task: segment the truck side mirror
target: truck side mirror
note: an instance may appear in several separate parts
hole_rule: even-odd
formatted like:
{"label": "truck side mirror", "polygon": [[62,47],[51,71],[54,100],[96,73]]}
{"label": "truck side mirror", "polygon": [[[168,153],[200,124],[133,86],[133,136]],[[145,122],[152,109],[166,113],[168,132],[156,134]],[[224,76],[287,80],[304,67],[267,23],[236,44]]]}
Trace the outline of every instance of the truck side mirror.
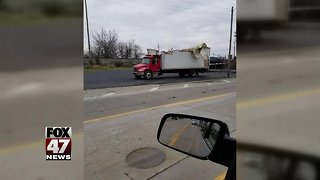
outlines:
{"label": "truck side mirror", "polygon": [[183,153],[199,159],[208,159],[215,155],[211,153],[215,151],[216,147],[223,143],[224,138],[226,135],[229,136],[229,132],[228,127],[224,122],[212,119],[194,116],[179,114],[166,114],[162,119],[158,131],[157,138],[159,142],[163,145]]}

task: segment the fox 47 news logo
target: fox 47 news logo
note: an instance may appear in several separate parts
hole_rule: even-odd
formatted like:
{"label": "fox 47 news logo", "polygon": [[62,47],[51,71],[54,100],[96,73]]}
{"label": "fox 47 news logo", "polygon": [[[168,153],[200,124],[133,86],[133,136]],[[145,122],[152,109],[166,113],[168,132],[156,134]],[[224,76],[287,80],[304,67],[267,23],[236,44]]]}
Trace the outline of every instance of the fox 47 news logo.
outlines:
{"label": "fox 47 news logo", "polygon": [[46,160],[71,160],[71,140],[72,132],[71,127],[46,127],[45,130],[46,144],[45,142],[46,156]]}

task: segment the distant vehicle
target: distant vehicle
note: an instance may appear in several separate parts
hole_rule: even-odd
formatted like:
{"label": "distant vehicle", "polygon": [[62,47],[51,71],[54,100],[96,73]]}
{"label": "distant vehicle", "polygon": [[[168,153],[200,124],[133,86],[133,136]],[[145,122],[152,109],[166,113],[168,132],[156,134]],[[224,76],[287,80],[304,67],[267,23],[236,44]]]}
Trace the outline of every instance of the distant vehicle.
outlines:
{"label": "distant vehicle", "polygon": [[225,68],[225,65],[226,67],[228,61],[227,60],[226,58],[222,57],[210,57],[209,65],[210,69],[221,69]]}
{"label": "distant vehicle", "polygon": [[242,0],[237,2],[237,35],[238,39],[242,39],[255,38],[259,37],[260,31],[267,30],[272,30],[280,27],[284,25],[288,21],[289,17],[289,0]]}
{"label": "distant vehicle", "polygon": [[290,20],[297,21],[301,20],[311,22],[309,21],[319,22],[320,16],[320,1],[318,0],[291,0],[290,3],[289,13],[290,15]]}
{"label": "distant vehicle", "polygon": [[192,125],[196,125],[199,126],[199,122],[194,120],[192,121]]}
{"label": "distant vehicle", "polygon": [[187,75],[190,77],[198,76],[199,74],[204,72],[208,70],[209,68],[210,48],[204,43],[200,45],[193,48],[188,49],[176,50],[167,51],[167,52],[162,51],[160,56],[157,51],[153,49],[148,49],[148,55],[144,56],[140,64],[133,66],[133,74],[137,79],[142,78],[149,79],[156,75],[161,75],[165,73],[178,73],[182,77]]}

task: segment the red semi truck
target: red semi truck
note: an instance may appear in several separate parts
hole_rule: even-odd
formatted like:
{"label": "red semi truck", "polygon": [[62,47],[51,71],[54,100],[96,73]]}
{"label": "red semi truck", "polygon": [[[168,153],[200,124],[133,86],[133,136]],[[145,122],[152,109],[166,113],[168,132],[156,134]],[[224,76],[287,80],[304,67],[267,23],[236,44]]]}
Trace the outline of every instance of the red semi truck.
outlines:
{"label": "red semi truck", "polygon": [[157,50],[152,49],[148,49],[148,55],[144,56],[140,64],[133,66],[133,75],[138,79],[142,78],[149,79],[156,75],[161,75],[165,73],[178,73],[182,77],[187,75],[191,77],[198,76],[200,72],[206,72],[209,68],[210,50],[205,43],[190,49],[174,50],[166,52],[162,51],[159,55]]}

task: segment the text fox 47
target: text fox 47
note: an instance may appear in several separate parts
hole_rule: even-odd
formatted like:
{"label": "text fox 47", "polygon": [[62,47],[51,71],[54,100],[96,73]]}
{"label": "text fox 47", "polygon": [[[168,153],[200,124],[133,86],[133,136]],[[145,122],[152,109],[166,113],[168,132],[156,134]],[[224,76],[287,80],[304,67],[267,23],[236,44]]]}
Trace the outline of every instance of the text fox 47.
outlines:
{"label": "text fox 47", "polygon": [[72,132],[71,127],[46,127],[45,130],[45,134],[46,140],[45,144],[46,154],[46,160],[71,160],[71,147],[72,149],[71,143],[72,145],[71,140]]}

